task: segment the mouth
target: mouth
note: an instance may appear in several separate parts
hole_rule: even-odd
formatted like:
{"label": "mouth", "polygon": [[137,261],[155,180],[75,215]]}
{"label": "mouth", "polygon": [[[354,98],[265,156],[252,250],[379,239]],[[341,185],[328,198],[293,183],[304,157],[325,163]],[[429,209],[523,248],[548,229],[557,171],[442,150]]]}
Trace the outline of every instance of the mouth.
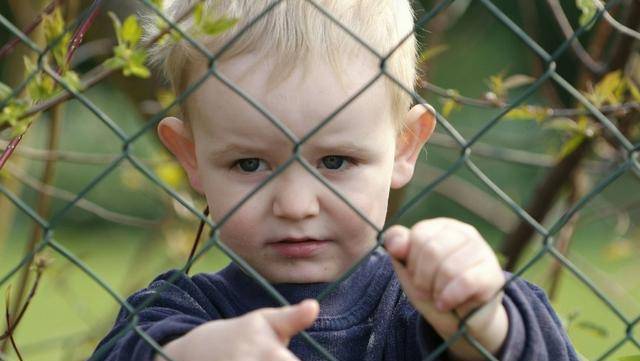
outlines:
{"label": "mouth", "polygon": [[283,257],[290,258],[309,258],[314,256],[329,244],[328,240],[315,239],[311,238],[286,238],[281,240],[269,243],[268,246],[270,247]]}

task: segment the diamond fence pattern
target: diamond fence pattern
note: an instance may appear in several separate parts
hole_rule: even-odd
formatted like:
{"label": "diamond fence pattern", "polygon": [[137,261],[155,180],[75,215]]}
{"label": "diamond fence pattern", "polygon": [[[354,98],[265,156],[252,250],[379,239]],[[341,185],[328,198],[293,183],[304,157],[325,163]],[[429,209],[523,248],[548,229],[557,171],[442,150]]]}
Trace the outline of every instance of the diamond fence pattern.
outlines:
{"label": "diamond fence pattern", "polygon": [[[42,228],[43,236],[32,253],[27,255],[5,274],[0,276],[0,286],[4,285],[21,269],[30,265],[36,254],[45,249],[50,249],[68,260],[102,288],[132,315],[126,332],[132,331],[138,334],[167,359],[171,360],[154,341],[139,328],[137,313],[154,299],[150,297],[146,303],[137,308],[132,307],[105,281],[76,255],[62,245],[55,237],[56,228],[72,208],[76,207],[79,201],[118,167],[127,162],[154,184],[175,199],[208,227],[210,237],[183,267],[182,271],[187,272],[193,263],[215,247],[219,249],[251,276],[280,304],[287,305],[287,300],[278,293],[274,287],[231,249],[219,241],[218,231],[234,213],[273,179],[294,163],[298,163],[353,210],[360,217],[378,233],[377,246],[338,280],[321,293],[319,300],[325,297],[361,263],[382,244],[382,233],[443,181],[462,168],[467,168],[480,180],[520,218],[526,221],[543,239],[534,255],[512,277],[519,276],[546,255],[555,258],[605,303],[626,328],[626,333],[598,358],[603,361],[628,342],[640,349],[640,342],[633,332],[640,320],[640,314],[633,318],[626,317],[603,291],[599,289],[585,274],[555,247],[555,237],[572,216],[619,177],[628,172],[640,172],[640,144],[634,144],[622,134],[615,124],[556,71],[556,59],[566,52],[572,41],[586,31],[588,27],[601,19],[607,10],[621,1],[609,0],[603,8],[597,11],[589,23],[577,29],[570,38],[550,54],[540,46],[490,0],[476,0],[543,61],[545,69],[542,75],[471,137],[466,140],[441,114],[437,114],[438,124],[459,144],[460,156],[445,172],[407,201],[388,221],[385,227],[379,228],[354,206],[301,156],[300,147],[381,77],[386,77],[410,94],[415,103],[427,103],[419,94],[405,87],[385,70],[385,62],[401,44],[385,54],[380,54],[354,33],[313,0],[303,0],[344,31],[344,36],[353,38],[380,60],[380,71],[358,91],[302,138],[298,138],[277,118],[217,70],[217,60],[246,30],[285,0],[275,1],[216,53],[210,51],[169,19],[149,0],[139,0],[147,9],[165,21],[168,26],[209,60],[209,70],[198,80],[189,85],[172,103],[156,114],[136,132],[129,134],[81,92],[72,87],[55,71],[43,63],[43,57],[55,46],[55,42],[43,50],[1,14],[0,24],[38,55],[38,67],[0,103],[0,109],[19,95],[36,74],[42,70],[65,89],[63,97],[76,99],[96,116],[121,142],[122,152],[72,200],[48,219],[42,217],[21,198],[0,184],[0,192]],[[291,141],[292,156],[216,223],[210,219],[159,178],[148,166],[131,152],[131,145],[154,128],[173,106],[180,104],[210,77],[215,77],[250,104]],[[588,111],[627,154],[627,159],[603,179],[548,228],[540,224],[493,182],[471,159],[474,144],[493,128],[510,111],[522,104],[547,81],[553,81],[565,90]],[[444,352],[449,344],[462,337],[466,338],[489,360],[496,359],[466,332],[465,319],[471,316],[461,319],[459,331],[424,360],[434,360]],[[429,8],[424,0],[415,4],[424,6],[425,12],[415,23],[414,31],[419,30],[456,0],[444,0]],[[328,360],[338,360],[340,355],[332,355],[304,331],[303,338]],[[107,77],[111,72],[103,71],[90,80],[90,84],[96,83]],[[35,105],[26,115],[45,109],[50,102]],[[107,344],[94,356],[98,358],[112,346]],[[90,13],[91,7],[77,19],[81,23]],[[102,1],[95,1],[92,7],[99,6]]]}

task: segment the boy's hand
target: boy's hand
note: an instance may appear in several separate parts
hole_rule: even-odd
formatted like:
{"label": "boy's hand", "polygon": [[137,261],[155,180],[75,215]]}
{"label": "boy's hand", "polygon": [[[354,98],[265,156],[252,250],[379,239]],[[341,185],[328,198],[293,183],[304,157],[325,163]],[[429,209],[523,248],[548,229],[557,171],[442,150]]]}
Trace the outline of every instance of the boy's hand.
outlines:
{"label": "boy's hand", "polygon": [[[392,259],[394,267],[402,286],[410,301],[436,331],[446,340],[458,330],[460,319],[479,306],[484,306],[468,320],[468,330],[489,352],[496,354],[505,340],[508,329],[508,318],[501,302],[502,292],[497,297],[493,297],[504,284],[505,278],[494,253],[479,233],[472,226],[453,219],[439,218],[419,222],[410,229],[400,226],[390,227],[384,234],[385,246]],[[454,357],[464,360],[485,359],[474,347],[465,341],[459,341],[449,346],[449,351]],[[453,311],[460,317],[454,316]]]}
{"label": "boy's hand", "polygon": [[[183,361],[244,360],[248,361],[267,360],[288,361],[299,360],[286,347],[293,336],[310,326],[318,316],[319,306],[316,300],[306,300],[296,305],[274,308],[266,308],[257,310],[236,318],[211,321],[195,328],[185,335],[167,344],[163,350],[176,361]],[[165,361],[163,357],[158,354],[153,361]]]}

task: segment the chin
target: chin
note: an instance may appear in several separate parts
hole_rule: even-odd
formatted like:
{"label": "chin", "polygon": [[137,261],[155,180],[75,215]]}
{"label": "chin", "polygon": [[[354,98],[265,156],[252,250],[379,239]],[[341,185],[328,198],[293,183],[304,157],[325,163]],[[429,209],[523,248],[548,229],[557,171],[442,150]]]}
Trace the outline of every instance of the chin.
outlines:
{"label": "chin", "polygon": [[273,283],[297,283],[301,284],[316,283],[321,283],[332,282],[339,278],[341,274],[335,270],[327,270],[326,267],[321,266],[313,267],[296,267],[294,266],[268,273],[267,279]]}

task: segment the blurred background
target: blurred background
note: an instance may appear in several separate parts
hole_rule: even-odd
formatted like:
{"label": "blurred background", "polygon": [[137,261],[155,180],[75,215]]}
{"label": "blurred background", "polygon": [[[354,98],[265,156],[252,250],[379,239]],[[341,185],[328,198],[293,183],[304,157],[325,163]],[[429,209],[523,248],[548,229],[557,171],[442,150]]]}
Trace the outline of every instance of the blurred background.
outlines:
{"label": "blurred background", "polygon": [[[416,18],[431,17],[416,29],[421,46],[421,79],[417,90],[465,140],[475,139],[466,163],[460,161],[463,148],[442,122],[422,157],[413,184],[391,195],[391,220],[408,225],[426,217],[454,217],[475,225],[496,250],[505,268],[545,287],[575,346],[585,359],[621,360],[630,355],[640,355],[640,261],[640,170],[640,160],[629,161],[629,145],[637,148],[640,137],[640,0],[607,1],[607,14],[598,13],[598,0],[552,0],[438,1],[415,1]],[[201,211],[206,203],[190,189],[182,171],[158,141],[152,122],[176,97],[154,69],[147,75],[143,60],[118,57],[114,47],[122,46],[145,54],[143,40],[136,42],[136,21],[124,21],[129,15],[149,12],[148,1],[10,0],[0,2],[0,80],[5,86],[0,91],[0,149],[6,150],[20,132],[25,134],[0,171],[0,307],[13,321],[24,310],[17,326],[7,328],[7,316],[0,321],[0,358],[17,361],[16,347],[24,360],[85,360],[113,323],[120,303],[92,277],[97,277],[122,299],[148,284],[158,273],[185,265],[200,219],[127,160],[114,163],[123,153],[123,141],[111,127],[129,136],[146,129],[126,151],[182,199]],[[61,90],[43,73],[22,85],[38,63],[38,54],[16,38],[12,28],[26,32],[33,43],[42,48],[57,34],[61,45],[42,61],[72,83],[76,80],[93,111],[75,97],[52,105]],[[490,10],[504,15],[551,55],[579,28],[581,33],[555,60],[556,73],[608,118],[609,123],[603,123],[554,79],[542,77],[550,66]],[[195,263],[191,273],[216,271],[229,261],[215,246]],[[554,234],[547,240],[513,210],[520,207]],[[47,237],[32,217],[35,213],[55,227]],[[25,119],[25,110],[49,102],[49,107]],[[118,41],[110,11],[123,23]],[[516,108],[504,108],[528,95]],[[79,46],[70,51],[69,44],[76,40]],[[13,347],[6,331],[12,328]],[[44,239],[56,242],[42,247]],[[540,78],[541,86],[530,88]],[[12,98],[11,89],[20,89]]]}

